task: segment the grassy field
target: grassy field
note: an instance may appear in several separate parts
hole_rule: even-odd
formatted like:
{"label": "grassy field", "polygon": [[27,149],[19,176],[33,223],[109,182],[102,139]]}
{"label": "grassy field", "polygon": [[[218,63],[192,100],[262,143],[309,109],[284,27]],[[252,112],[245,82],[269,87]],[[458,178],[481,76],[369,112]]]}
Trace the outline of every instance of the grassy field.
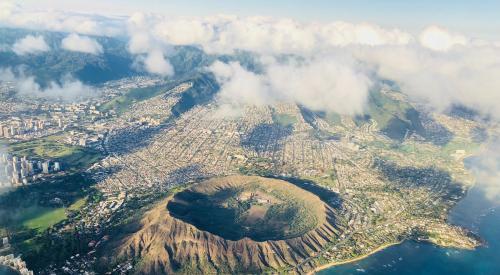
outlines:
{"label": "grassy field", "polygon": [[62,221],[67,218],[66,213],[64,208],[43,208],[38,211],[34,217],[33,217],[23,221],[22,225],[30,229],[37,230],[39,232],[43,232],[50,227]]}
{"label": "grassy field", "polygon": [[[23,254],[30,263],[45,266],[47,258],[57,258],[65,253],[71,256],[74,251],[74,246],[60,247],[56,248],[60,243],[54,243],[51,235],[46,234],[47,230],[75,215],[79,215],[76,212],[84,206],[87,200],[86,195],[94,182],[85,177],[80,173],[68,173],[52,180],[18,188],[12,191],[0,195],[0,231],[11,236],[11,243],[15,252]],[[44,254],[47,249],[57,249],[58,251],[51,255]],[[70,237],[67,238],[69,242],[75,241]]]}
{"label": "grassy field", "polygon": [[87,201],[87,197],[85,197],[80,199],[79,199],[67,208],[69,209],[67,210],[73,211],[77,211],[81,209],[86,203]]}
{"label": "grassy field", "polygon": [[[8,193],[0,194],[0,227],[9,228],[14,231],[33,230],[41,232],[67,218],[66,214],[66,210],[76,211],[86,203],[86,198],[81,198],[83,189],[88,188],[89,182],[81,177],[77,172],[86,168],[93,163],[99,160],[101,156],[100,152],[87,148],[65,144],[59,141],[57,136],[51,136],[39,140],[9,144],[7,146],[9,153],[21,156],[28,156],[32,158],[48,159],[61,162],[63,169],[67,172],[64,176],[57,179],[51,183],[46,182],[17,189]],[[64,206],[51,204],[49,201],[56,197],[64,200]]]}
{"label": "grassy field", "polygon": [[61,162],[63,168],[67,168],[71,170],[86,168],[93,163],[98,161],[101,156],[98,151],[83,147],[65,144],[57,140],[57,137],[47,137],[39,140],[9,144],[8,147],[9,152],[21,156],[27,156],[36,158],[56,160]]}
{"label": "grassy field", "polygon": [[[5,206],[3,200],[0,206],[0,234],[4,235],[9,234],[11,238],[11,243],[15,253],[22,254],[24,259],[30,263],[34,268],[47,265],[54,261],[62,260],[75,253],[81,253],[78,239],[74,239],[74,236],[70,233],[64,233],[55,237],[52,235],[46,234],[47,230],[69,218],[73,212],[77,211],[85,205],[86,201],[86,197],[72,200],[68,204],[55,207],[41,205],[36,199],[28,200],[32,203],[24,202],[20,205]],[[49,255],[46,251],[50,251]]]}
{"label": "grassy field", "polygon": [[[0,194],[0,233],[4,235],[8,234],[11,238],[11,242],[14,252],[22,255],[32,266],[46,266],[49,259],[58,260],[74,254],[78,240],[74,240],[70,234],[61,241],[54,242],[53,236],[46,234],[47,230],[78,214],[76,212],[84,206],[87,200],[86,196],[95,182],[79,173],[103,157],[99,151],[79,146],[69,145],[61,142],[61,136],[50,136],[33,141],[4,144],[9,153],[19,156],[26,156],[36,159],[42,159],[60,162],[65,173],[46,179],[36,184],[21,187],[11,191]],[[48,255],[46,251],[51,251]]]}
{"label": "grassy field", "polygon": [[[83,189],[88,187],[88,181],[79,176],[77,172],[98,161],[101,156],[100,152],[87,148],[65,144],[59,141],[57,136],[51,136],[39,140],[9,144],[7,147],[10,153],[20,156],[28,156],[32,158],[48,159],[61,162],[63,169],[67,172],[64,177],[59,178],[51,183],[46,182],[17,189],[14,191],[0,195],[0,227],[9,228],[14,231],[33,230],[41,232],[67,218],[66,214],[66,210],[76,211],[84,205],[86,201],[82,196]],[[64,205],[53,205],[48,201],[57,197],[64,201]]]}
{"label": "grassy field", "polygon": [[86,202],[86,198],[81,198],[68,207],[67,208],[63,207],[59,208],[52,208],[38,207],[34,209],[36,211],[28,211],[26,212],[22,221],[22,225],[27,228],[37,230],[38,232],[42,232],[54,225],[66,219],[67,218],[66,211],[77,211],[83,207]]}
{"label": "grassy field", "polygon": [[434,146],[425,144],[421,144],[411,141],[407,141],[403,144],[401,144],[392,148],[388,144],[384,144],[380,142],[371,142],[369,146],[380,148],[386,150],[394,150],[403,153],[407,157],[412,157],[417,160],[423,160],[431,158],[451,159],[453,154],[458,150],[464,150],[467,155],[476,152],[481,145],[470,140],[458,137],[454,137],[450,142],[443,146]]}
{"label": "grassy field", "polygon": [[54,225],[66,219],[67,217],[67,211],[77,211],[85,205],[86,201],[86,197],[77,200],[72,204],[67,207],[49,207],[34,205],[27,207],[15,208],[17,209],[0,210],[0,218],[3,218],[0,222],[0,228],[3,227],[33,229],[40,233]]}
{"label": "grassy field", "polygon": [[56,208],[33,205],[25,208],[9,209],[5,211],[0,210],[0,227],[10,228],[14,230],[33,229],[40,233],[67,218],[64,207]]}

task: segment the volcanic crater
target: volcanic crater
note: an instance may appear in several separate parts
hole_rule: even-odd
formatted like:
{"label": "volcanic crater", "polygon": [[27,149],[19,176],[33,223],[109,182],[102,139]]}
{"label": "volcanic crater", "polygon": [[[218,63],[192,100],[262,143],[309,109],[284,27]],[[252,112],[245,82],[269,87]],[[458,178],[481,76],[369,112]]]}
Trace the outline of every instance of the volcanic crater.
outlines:
{"label": "volcanic crater", "polygon": [[317,196],[287,181],[253,176],[234,175],[214,178],[194,185],[166,199],[144,215],[140,223],[139,229],[122,240],[118,246],[119,258],[135,259],[140,262],[135,271],[142,274],[159,274],[256,273],[285,270],[303,272],[313,268],[307,260],[322,250],[329,243],[343,233],[335,224],[335,215],[331,206],[324,202]]}

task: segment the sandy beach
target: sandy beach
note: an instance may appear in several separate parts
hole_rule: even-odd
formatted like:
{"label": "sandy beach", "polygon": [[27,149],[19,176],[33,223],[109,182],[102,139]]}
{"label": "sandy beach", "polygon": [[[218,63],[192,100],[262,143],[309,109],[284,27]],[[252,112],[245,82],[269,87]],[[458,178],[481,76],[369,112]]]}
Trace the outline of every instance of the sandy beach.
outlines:
{"label": "sandy beach", "polygon": [[315,274],[317,272],[334,266],[341,265],[358,261],[368,257],[374,254],[391,246],[396,245],[402,243],[400,242],[394,242],[396,243],[391,243],[383,245],[373,250],[367,254],[362,255],[351,259],[337,262],[334,262],[323,265],[317,267],[313,270],[307,273],[309,275]]}

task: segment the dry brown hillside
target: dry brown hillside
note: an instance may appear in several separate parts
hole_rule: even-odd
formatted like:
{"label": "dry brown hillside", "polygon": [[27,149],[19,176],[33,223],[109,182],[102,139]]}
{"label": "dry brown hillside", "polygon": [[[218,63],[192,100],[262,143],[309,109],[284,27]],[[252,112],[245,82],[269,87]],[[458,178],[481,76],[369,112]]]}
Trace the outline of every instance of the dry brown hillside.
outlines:
{"label": "dry brown hillside", "polygon": [[[136,273],[145,274],[257,273],[289,270],[320,251],[328,242],[337,237],[340,233],[333,223],[335,219],[332,209],[316,196],[286,181],[258,177],[232,176],[220,178],[215,178],[199,184],[166,199],[144,215],[136,232],[125,237],[118,245],[117,259],[136,259],[138,263],[135,268]],[[219,220],[218,208],[207,214],[194,202],[198,200],[209,205],[230,209],[239,214],[234,222],[234,216],[227,216],[229,226],[214,226],[204,224],[213,219],[206,219],[207,215]],[[273,238],[272,234],[267,234],[269,240],[256,241],[251,231],[258,228],[252,228],[252,223],[261,221],[267,217],[273,226],[269,232],[282,233],[281,238]],[[281,224],[277,221],[283,213],[291,213],[301,220],[305,217],[312,223],[312,227],[298,223],[298,229],[289,224],[282,224],[282,231],[275,229]],[[235,224],[240,225],[249,230],[244,232],[242,238],[232,240],[221,236],[231,236],[230,228],[217,234],[216,230],[222,230]],[[301,271],[311,270],[312,266],[302,265]],[[188,209],[189,204],[194,204],[199,211]],[[297,236],[297,232],[305,228],[309,230]],[[258,213],[267,207],[267,214]],[[263,238],[267,233],[262,233],[258,238]],[[231,208],[230,205],[236,205],[241,208]],[[193,213],[199,213],[203,218],[198,217]],[[269,209],[281,209],[281,212]]]}

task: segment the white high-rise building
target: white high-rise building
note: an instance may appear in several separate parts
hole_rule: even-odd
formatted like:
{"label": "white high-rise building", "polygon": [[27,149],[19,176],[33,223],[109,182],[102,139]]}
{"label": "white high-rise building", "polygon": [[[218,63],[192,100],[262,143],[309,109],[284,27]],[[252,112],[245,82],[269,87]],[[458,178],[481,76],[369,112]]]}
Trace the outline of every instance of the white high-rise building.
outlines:
{"label": "white high-rise building", "polygon": [[4,127],[3,130],[3,136],[6,138],[10,138],[10,134],[9,129],[8,127]]}
{"label": "white high-rise building", "polygon": [[28,164],[27,169],[29,174],[32,174],[34,171],[34,166],[32,161],[29,161]]}
{"label": "white high-rise building", "polygon": [[26,169],[25,168],[21,168],[20,172],[21,178],[26,178],[28,175],[28,173]]}
{"label": "white high-rise building", "polygon": [[49,163],[50,165],[49,161],[45,161],[47,162],[42,163],[42,172],[46,174],[50,173],[49,172]]}
{"label": "white high-rise building", "polygon": [[15,185],[17,185],[21,183],[21,180],[19,174],[17,172],[13,172],[12,177],[12,183]]}
{"label": "white high-rise building", "polygon": [[58,162],[54,162],[54,171],[57,172],[61,170],[60,163]]}

